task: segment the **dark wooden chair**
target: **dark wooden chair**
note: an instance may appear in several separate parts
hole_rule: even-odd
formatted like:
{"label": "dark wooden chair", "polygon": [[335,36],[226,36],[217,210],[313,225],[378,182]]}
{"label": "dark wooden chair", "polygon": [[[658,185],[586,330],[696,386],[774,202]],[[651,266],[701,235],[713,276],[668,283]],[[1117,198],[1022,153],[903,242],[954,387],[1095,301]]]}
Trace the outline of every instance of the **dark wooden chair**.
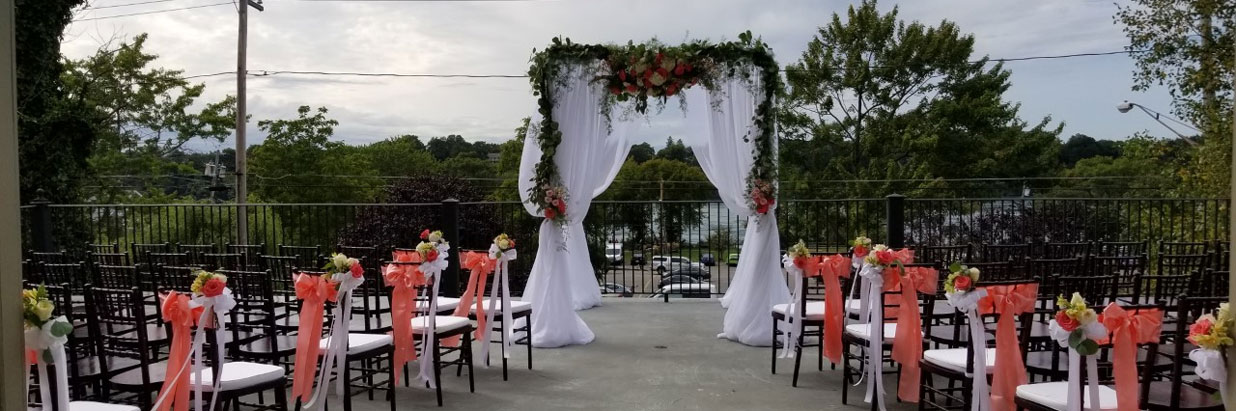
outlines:
{"label": "dark wooden chair", "polygon": [[1189,325],[1198,318],[1217,309],[1220,304],[1228,301],[1228,297],[1193,297],[1182,295],[1177,298],[1175,316],[1176,320],[1169,326],[1166,319],[1164,327],[1170,330],[1170,352],[1166,355],[1171,362],[1171,367],[1163,379],[1152,381],[1148,390],[1144,391],[1145,395],[1145,409],[1157,411],[1198,410],[1223,410],[1224,406],[1215,395],[1215,388],[1197,381],[1186,380],[1190,372],[1185,369],[1188,351],[1184,342],[1187,338]]}
{"label": "dark wooden chair", "polygon": [[1030,255],[1030,244],[1007,244],[1001,245],[983,244],[979,249],[978,255],[974,262],[1011,262],[1015,265],[1023,265]]}
{"label": "dark wooden chair", "polygon": [[[974,370],[972,345],[965,348],[932,349],[924,351],[921,363],[922,368],[919,404],[919,409],[958,409],[967,410],[971,408],[973,387],[970,375],[975,372],[984,372],[990,375],[994,368],[994,361],[988,361],[986,371]],[[1030,311],[1017,316],[1017,330],[1020,349],[1024,356],[1029,346],[1034,313]],[[954,325],[959,328],[958,334],[969,334],[968,327],[977,326],[986,328],[994,325],[998,318],[999,314],[994,313],[989,315],[980,315],[983,324],[970,324],[964,315],[958,315]],[[1019,287],[1038,287],[1038,282],[1018,282],[994,283],[983,281],[980,286],[997,285]],[[937,386],[941,382],[948,382],[947,387]],[[989,351],[994,352],[994,348],[988,347]]]}
{"label": "dark wooden chair", "polygon": [[308,269],[320,269],[323,265],[323,261],[326,256],[320,246],[303,246],[285,245],[281,244],[277,246],[279,256],[293,256],[297,257],[294,266]]}
{"label": "dark wooden chair", "polygon": [[1210,244],[1207,242],[1177,242],[1159,241],[1157,245],[1158,255],[1204,255],[1210,251]]}
{"label": "dark wooden chair", "polygon": [[1129,242],[1109,241],[1096,242],[1096,249],[1094,254],[1097,256],[1103,256],[1116,257],[1123,256],[1127,257],[1148,255],[1150,250],[1146,241]]}
{"label": "dark wooden chair", "polygon": [[[451,366],[468,367],[470,393],[475,391],[473,371],[472,333],[474,327],[468,318],[452,316],[446,316],[428,312],[436,296],[428,290],[433,290],[431,280],[429,284],[416,286],[417,301],[416,305],[417,315],[413,320],[413,333],[416,339],[421,340],[431,338],[433,350],[429,353],[421,352],[419,361],[432,360],[437,401],[439,406],[443,405],[442,398],[441,370]],[[441,341],[453,337],[461,337],[462,341],[457,347],[444,347]],[[428,316],[434,316],[435,326],[434,336],[428,335]],[[396,266],[414,266],[420,263],[400,262],[390,262]],[[456,359],[451,361],[444,361],[443,356],[458,352]],[[405,365],[404,376],[410,375]]]}
{"label": "dark wooden chair", "polygon": [[1120,283],[1118,290],[1118,296],[1132,302],[1138,290],[1138,284],[1141,278],[1148,275],[1148,258],[1144,255],[1138,256],[1095,256],[1090,259],[1090,272],[1097,276],[1118,276]]}
{"label": "dark wooden chair", "polygon": [[1089,242],[1049,242],[1040,244],[1036,258],[1054,259],[1077,258],[1085,259],[1091,255],[1093,244]]}
{"label": "dark wooden chair", "polygon": [[972,247],[969,243],[963,245],[928,245],[913,247],[915,254],[915,260],[921,262],[937,263],[939,267],[946,267],[954,262],[972,261]]}
{"label": "dark wooden chair", "polygon": [[1211,267],[1211,256],[1206,254],[1161,254],[1157,256],[1157,269],[1155,274],[1162,275],[1177,275],[1197,272]]}
{"label": "dark wooden chair", "polygon": [[[792,386],[797,387],[802,359],[803,348],[810,347],[817,347],[818,369],[823,370],[823,342],[825,311],[824,300],[825,286],[818,278],[804,277],[800,279],[802,292],[798,297],[795,310],[802,310],[802,332],[798,335],[790,336],[795,339],[794,367]],[[773,320],[773,343],[771,347],[771,372],[775,375],[778,357],[783,348],[783,337],[789,330],[783,331],[778,327],[784,323],[789,327],[793,327],[792,317],[788,317],[790,306],[789,302],[773,305],[771,312]],[[814,337],[814,342],[806,340],[807,336]]]}
{"label": "dark wooden chair", "polygon": [[[878,331],[881,335],[881,352],[870,356],[877,361],[890,362],[893,341],[897,331],[895,319],[901,315],[917,315],[921,317],[923,329],[915,331],[927,333],[931,327],[931,319],[935,304],[935,294],[925,294],[915,291],[920,301],[917,313],[899,313],[901,292],[899,288],[880,293],[880,301],[873,302],[883,308],[885,322],[879,330],[875,330],[866,323],[854,322],[845,326],[842,336],[843,352],[842,404],[847,404],[849,388],[855,383],[855,379],[862,374],[862,370],[869,366],[867,355],[863,355],[868,351],[869,341],[875,337],[873,333]],[[909,267],[920,267],[935,268],[935,263],[915,263],[905,265]],[[898,372],[897,367],[884,367],[884,374],[894,374]],[[884,401],[876,398],[872,403],[873,410],[878,407],[877,401]],[[859,364],[858,369],[854,368],[854,363]],[[857,351],[851,349],[851,347],[858,347]],[[891,390],[895,395],[896,387]]]}

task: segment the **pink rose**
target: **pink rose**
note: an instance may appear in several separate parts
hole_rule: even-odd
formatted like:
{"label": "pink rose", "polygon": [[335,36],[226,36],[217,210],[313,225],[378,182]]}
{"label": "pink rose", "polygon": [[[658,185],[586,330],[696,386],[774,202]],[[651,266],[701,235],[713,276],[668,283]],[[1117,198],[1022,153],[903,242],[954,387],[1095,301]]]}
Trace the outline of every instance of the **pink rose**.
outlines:
{"label": "pink rose", "polygon": [[207,297],[215,297],[221,295],[226,287],[226,283],[222,280],[216,277],[208,280],[204,283],[200,289],[200,292]]}
{"label": "pink rose", "polygon": [[355,263],[351,265],[350,270],[351,273],[354,278],[362,278],[364,271],[359,263]]}
{"label": "pink rose", "polygon": [[1068,316],[1065,311],[1062,310],[1057,312],[1055,319],[1061,328],[1066,331],[1071,332],[1079,327],[1080,323],[1076,320]]}

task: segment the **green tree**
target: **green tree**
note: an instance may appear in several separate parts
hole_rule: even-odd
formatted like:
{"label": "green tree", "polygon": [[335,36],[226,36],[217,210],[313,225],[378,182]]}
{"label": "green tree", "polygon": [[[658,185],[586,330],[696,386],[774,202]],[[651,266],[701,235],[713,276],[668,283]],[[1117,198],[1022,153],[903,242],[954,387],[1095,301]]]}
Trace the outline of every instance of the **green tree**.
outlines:
{"label": "green tree", "polygon": [[1063,196],[1118,197],[1164,197],[1173,194],[1171,188],[1181,183],[1181,177],[1176,171],[1190,162],[1190,146],[1177,140],[1159,140],[1140,134],[1118,143],[1118,156],[1100,155],[1081,159],[1072,167],[1063,172],[1062,176],[1079,178],[1065,181],[1051,191],[1050,195]]}
{"label": "green tree", "polygon": [[449,135],[445,137],[432,137],[427,144],[428,151],[438,160],[444,160],[451,157],[460,156],[475,156],[474,147],[461,136],[457,135]]}
{"label": "green tree", "polygon": [[656,152],[656,158],[676,161],[692,165],[698,164],[691,148],[686,146],[681,139],[676,140],[671,137],[667,137],[666,146]]}
{"label": "green tree", "polygon": [[1119,143],[1111,140],[1097,140],[1085,134],[1074,134],[1061,146],[1060,155],[1060,162],[1067,167],[1071,167],[1081,160],[1100,156],[1111,158],[1120,157]]}
{"label": "green tree", "polygon": [[[1002,95],[1009,88],[1008,74],[999,63],[989,67],[985,58],[971,62],[974,39],[947,20],[933,26],[899,20],[896,6],[886,14],[879,11],[875,1],[870,0],[850,7],[844,18],[836,13],[830,23],[820,28],[799,61],[785,69],[789,86],[780,117],[787,161],[781,163],[787,176],[810,179],[816,178],[862,180],[926,180],[943,177],[1042,175],[1055,172],[1059,127],[1049,128],[1047,118],[1032,127],[1017,118],[1018,105],[1003,102]],[[903,185],[862,181],[846,185],[846,190],[829,190],[833,193],[854,196],[877,196],[896,191],[911,195],[929,187],[919,183]],[[812,190],[812,183],[791,186],[794,190]]]}
{"label": "green tree", "polygon": [[[189,163],[176,162],[172,158],[183,156],[182,147],[188,142],[199,139],[221,142],[233,132],[235,121],[235,99],[229,96],[220,101],[206,104],[196,112],[192,108],[204,90],[204,84],[193,85],[184,79],[181,71],[150,67],[159,57],[143,50],[147,36],[143,34],[113,47],[105,46],[89,58],[66,61],[62,77],[66,91],[91,110],[90,121],[97,135],[89,162],[94,175],[112,175],[160,176],[170,174],[198,174]],[[102,201],[116,201],[124,192],[99,183],[102,191],[94,195]],[[162,183],[154,191],[162,191]]]}
{"label": "green tree", "polygon": [[[74,9],[83,4],[84,0],[16,0],[14,12],[15,51],[19,165],[20,169],[20,195],[23,203],[28,203],[40,195],[55,203],[77,203],[82,201],[82,187],[87,180],[89,156],[95,137],[85,105],[66,93],[60,75],[62,71],[60,43],[64,29],[71,21]],[[82,239],[88,239],[86,214],[65,212],[53,214],[54,233],[64,247],[76,247],[82,245]]]}
{"label": "green tree", "polygon": [[632,146],[629,153],[629,158],[638,163],[643,163],[650,160],[656,156],[656,150],[647,142],[638,144]]}
{"label": "green tree", "polygon": [[1178,116],[1199,126],[1203,143],[1193,163],[1183,170],[1185,190],[1198,194],[1226,197],[1230,188],[1233,93],[1232,85],[1236,77],[1236,50],[1232,46],[1236,41],[1236,0],[1136,0],[1127,5],[1119,5],[1114,21],[1122,26],[1130,41],[1129,50],[1146,50],[1130,54],[1136,61],[1133,90],[1142,91],[1158,86],[1166,86],[1173,98],[1173,112]]}
{"label": "green tree", "polygon": [[[648,201],[698,200],[715,196],[715,191],[699,166],[676,160],[657,158],[640,164],[630,160],[624,163],[609,190],[599,198],[603,200]],[[701,212],[698,204],[666,202],[654,205],[646,204],[625,204],[618,206],[617,218],[610,220],[628,229],[634,246],[655,240],[660,243],[678,243],[685,230],[699,225]],[[661,227],[660,232],[652,233],[653,227]]]}
{"label": "green tree", "polygon": [[416,135],[404,135],[377,142],[359,148],[378,175],[387,176],[421,176],[433,173],[437,170],[437,162]]}
{"label": "green tree", "polygon": [[328,110],[324,107],[313,111],[307,106],[299,106],[296,119],[262,120],[258,122],[259,129],[268,134],[263,143],[252,147],[249,157],[254,196],[261,201],[288,203],[319,203],[371,201],[383,183],[375,175],[374,170],[360,150],[330,139],[338,122],[327,117]]}

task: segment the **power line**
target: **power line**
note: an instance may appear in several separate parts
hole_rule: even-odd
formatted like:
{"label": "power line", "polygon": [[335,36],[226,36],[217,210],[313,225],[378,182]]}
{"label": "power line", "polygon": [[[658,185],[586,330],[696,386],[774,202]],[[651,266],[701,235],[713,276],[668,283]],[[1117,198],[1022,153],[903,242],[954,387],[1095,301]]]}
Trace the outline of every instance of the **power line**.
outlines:
{"label": "power line", "polygon": [[88,5],[82,9],[85,10],[94,10],[114,8],[125,7],[130,6],[150,4],[161,3],[173,1],[179,1],[177,0],[149,0],[145,1],[132,3],[98,6],[94,6]]}
{"label": "power line", "polygon": [[[247,75],[257,77],[264,77],[282,75],[336,76],[373,77],[414,78],[485,78],[516,79],[529,78],[523,74],[454,74],[374,72],[317,71],[307,70],[252,70]],[[1014,57],[970,61],[974,64],[985,62],[1012,62],[1051,59],[1059,59],[1141,53],[1147,50],[1124,50],[1117,51],[1036,56]],[[529,1],[527,0],[286,0],[290,1],[435,1]],[[225,71],[221,72],[194,75],[183,77],[187,79],[234,75],[236,71]]]}
{"label": "power line", "polygon": [[202,5],[185,7],[170,9],[141,12],[97,17],[77,19],[73,20],[73,22],[78,22],[99,20],[134,16],[155,14],[179,11],[218,6],[233,4],[230,2],[225,2]]}

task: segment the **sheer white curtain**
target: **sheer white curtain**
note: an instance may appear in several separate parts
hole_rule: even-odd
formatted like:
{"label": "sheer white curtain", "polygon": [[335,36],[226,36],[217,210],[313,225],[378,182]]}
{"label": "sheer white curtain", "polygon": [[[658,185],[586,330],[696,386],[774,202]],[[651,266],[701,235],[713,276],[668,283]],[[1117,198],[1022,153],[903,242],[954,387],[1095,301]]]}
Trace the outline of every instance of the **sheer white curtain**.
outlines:
{"label": "sheer white curtain", "polygon": [[757,75],[752,75],[750,82],[734,79],[723,81],[718,91],[688,92],[687,116],[693,132],[691,145],[698,162],[730,211],[747,217],[747,226],[737,267],[728,290],[721,300],[726,312],[720,337],[750,345],[763,346],[772,345],[772,321],[770,313],[772,305],[789,301],[789,291],[781,274],[779,236],[774,209],[759,217],[747,202],[748,195],[747,178],[754,160],[753,156],[755,129],[752,119],[760,97],[752,92],[761,90]]}
{"label": "sheer white curtain", "polygon": [[[571,73],[563,87],[554,87],[555,104],[553,114],[563,135],[554,158],[568,195],[567,204],[568,225],[566,239],[560,226],[550,221],[543,221],[540,227],[538,252],[522,299],[533,303],[532,344],[538,347],[557,347],[591,342],[595,336],[574,310],[599,306],[601,295],[589,257],[582,223],[593,198],[605,190],[615,177],[630,149],[625,133],[629,127],[613,115],[612,133],[601,115],[599,105],[603,90],[599,85],[591,83],[594,70],[581,66],[571,68]],[[525,141],[520,170],[519,191],[529,212],[537,216],[542,215],[527,201],[535,166],[540,160],[542,151],[531,132]],[[533,116],[532,125],[539,123],[541,116]]]}

